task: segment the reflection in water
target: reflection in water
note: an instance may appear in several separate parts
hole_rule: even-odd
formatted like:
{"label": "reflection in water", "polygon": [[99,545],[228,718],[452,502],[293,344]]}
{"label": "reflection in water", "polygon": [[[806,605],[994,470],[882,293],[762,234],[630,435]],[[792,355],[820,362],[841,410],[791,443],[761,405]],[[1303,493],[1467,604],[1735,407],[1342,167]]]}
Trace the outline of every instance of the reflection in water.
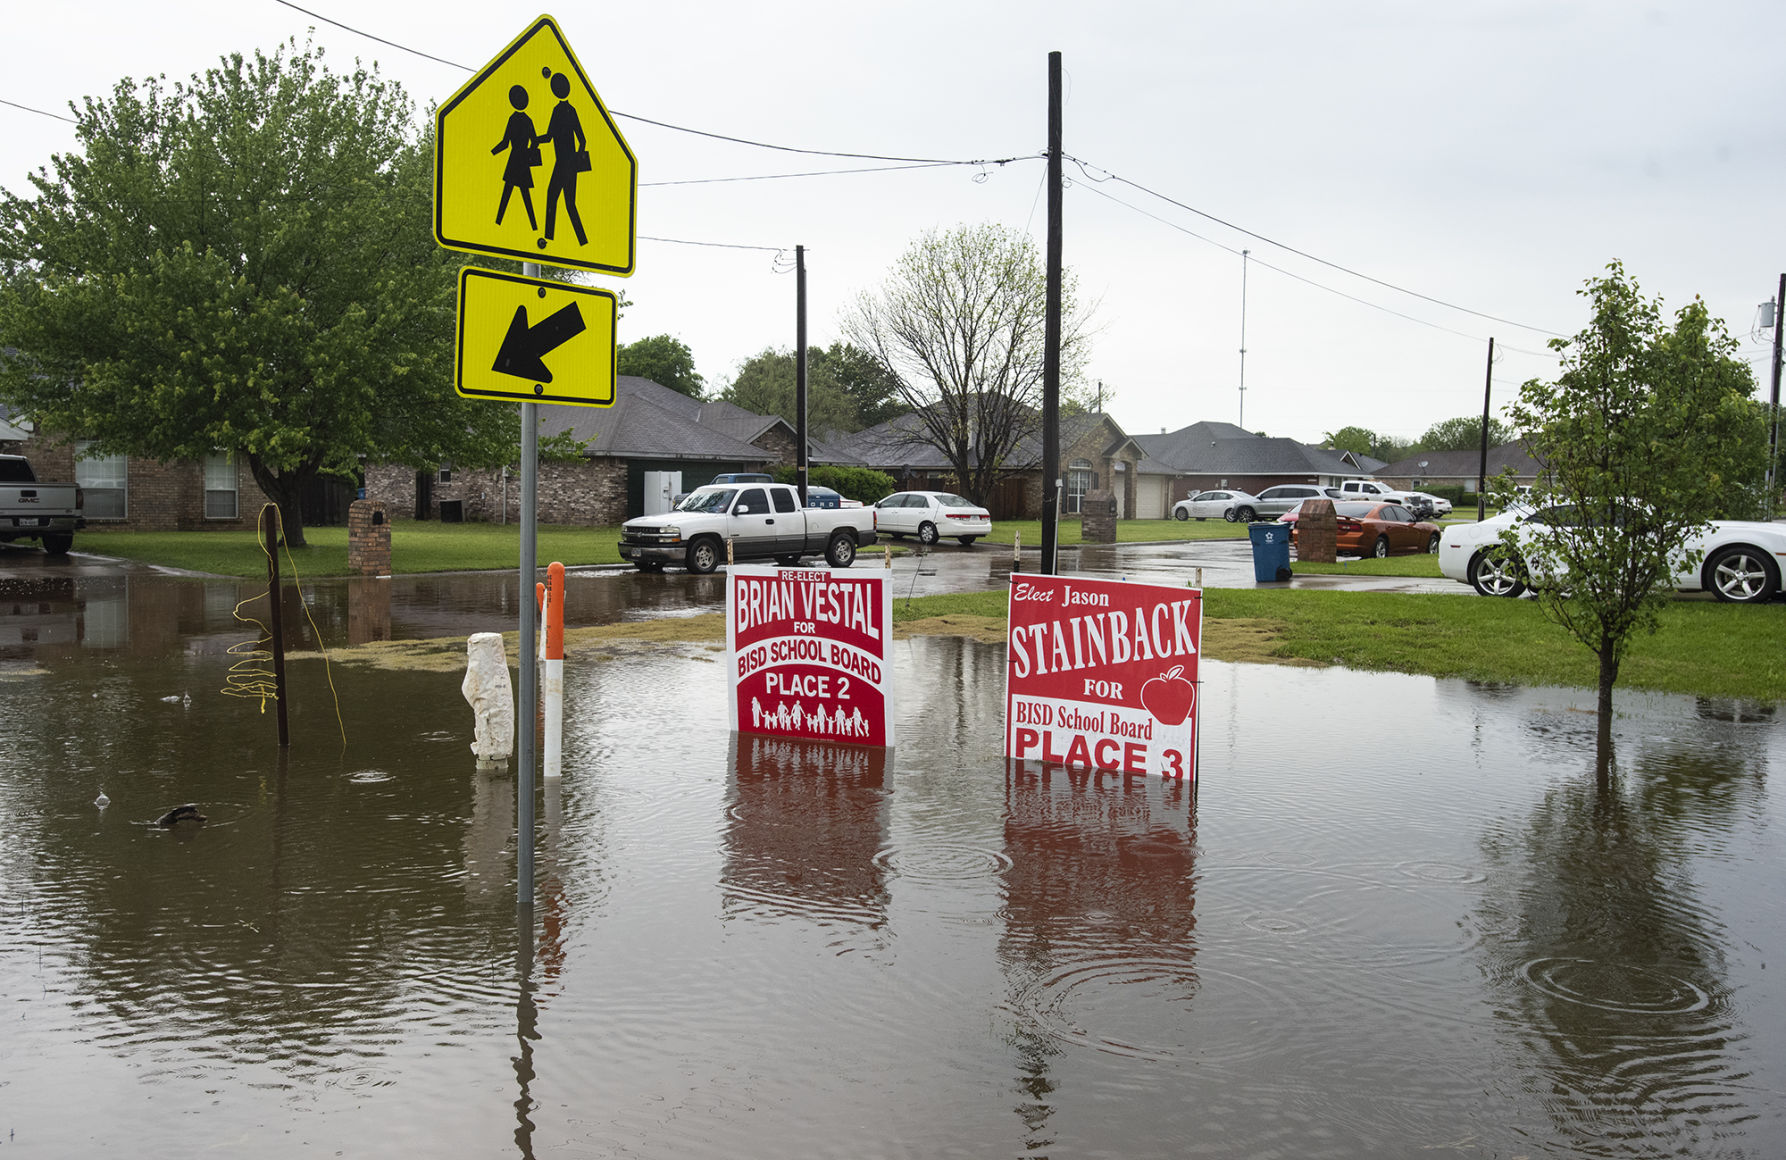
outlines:
{"label": "reflection in water", "polygon": [[[264,585],[132,575],[107,579],[71,567],[29,593],[0,590],[0,970],[0,1137],[23,1155],[629,1155],[693,1160],[784,1155],[1315,1156],[1786,1155],[1786,938],[1774,896],[1786,852],[1786,816],[1765,785],[1786,725],[1761,707],[1638,695],[1621,698],[1618,792],[1593,791],[1591,690],[1491,690],[1391,674],[1208,664],[1201,800],[1176,783],[1007,765],[1000,756],[1002,647],[916,637],[895,643],[898,753],[727,734],[724,669],[705,645],[605,645],[568,665],[564,781],[541,786],[533,921],[518,927],[513,886],[514,777],[477,774],[458,674],[336,666],[349,744],[343,753],[320,665],[297,665],[289,756],[256,706],[218,695],[238,599]],[[391,584],[391,635],[448,632],[510,616],[512,582]],[[331,646],[351,632],[351,587],[305,589]],[[180,837],[143,823],[188,800],[211,820]],[[674,574],[630,583],[645,602],[700,590]],[[1366,706],[1395,720],[1394,743],[1359,743]]]}
{"label": "reflection in water", "polygon": [[[722,874],[728,915],[767,918],[797,917],[821,925],[876,931],[885,925],[888,896],[883,868],[876,856],[884,845],[885,776],[890,753],[885,749],[812,740],[733,733],[731,745],[732,782],[724,844],[726,859]],[[846,929],[832,945],[853,946],[853,934]]]}
{"label": "reflection in water", "polygon": [[1045,1149],[1054,1142],[1048,1126],[1056,1094],[1049,1062],[1067,1042],[1140,1059],[1169,1063],[1195,1049],[1183,1033],[1197,990],[1193,880],[1195,833],[1192,795],[1182,781],[1089,772],[1033,762],[1006,761],[1005,847],[1008,856],[1006,921],[998,950],[1021,1016],[1012,1032],[1023,1101],[1016,1110],[1025,1128],[1025,1149]]}
{"label": "reflection in water", "polygon": [[[1549,1098],[1544,1102],[1558,1130],[1584,1154],[1622,1154],[1631,1149],[1697,1156],[1715,1154],[1753,1113],[1744,1032],[1739,1026],[1726,951],[1732,936],[1696,881],[1695,864],[1739,824],[1763,815],[1765,753],[1760,736],[1683,724],[1681,735],[1641,748],[1623,779],[1605,785],[1580,775],[1549,790],[1525,820],[1490,833],[1484,844],[1493,872],[1483,925],[1492,934],[1482,944],[1499,1002]],[[1722,901],[1777,910],[1775,890]]]}

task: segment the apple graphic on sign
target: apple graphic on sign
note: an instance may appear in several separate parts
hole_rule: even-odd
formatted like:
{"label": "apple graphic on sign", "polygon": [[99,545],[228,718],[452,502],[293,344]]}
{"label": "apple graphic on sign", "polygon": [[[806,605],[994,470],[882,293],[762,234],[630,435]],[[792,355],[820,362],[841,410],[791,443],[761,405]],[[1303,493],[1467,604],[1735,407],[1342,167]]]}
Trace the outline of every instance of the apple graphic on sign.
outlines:
{"label": "apple graphic on sign", "polygon": [[1173,726],[1182,724],[1189,715],[1195,703],[1195,686],[1183,677],[1184,666],[1175,666],[1163,674],[1146,682],[1141,689],[1141,701],[1154,717],[1164,724]]}

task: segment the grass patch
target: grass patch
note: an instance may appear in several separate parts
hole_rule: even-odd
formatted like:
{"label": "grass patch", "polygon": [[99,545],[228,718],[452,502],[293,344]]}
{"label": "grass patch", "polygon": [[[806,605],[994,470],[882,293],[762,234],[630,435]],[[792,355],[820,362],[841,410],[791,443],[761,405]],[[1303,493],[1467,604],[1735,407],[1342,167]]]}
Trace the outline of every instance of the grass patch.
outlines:
{"label": "grass patch", "polygon": [[[1595,656],[1546,619],[1534,601],[1417,594],[1212,589],[1205,592],[1205,654],[1216,660],[1324,665],[1533,686],[1594,687],[1598,676]],[[1665,609],[1659,633],[1635,639],[1622,668],[1619,687],[1692,695],[1786,701],[1786,604],[1746,607],[1684,598]],[[1005,624],[1005,591],[895,600],[895,624],[927,620],[977,618],[977,631]]]}
{"label": "grass patch", "polygon": [[1441,579],[1437,554],[1422,554],[1381,558],[1356,558],[1342,557],[1340,562],[1332,564],[1292,560],[1292,570],[1299,574],[1322,575],[1352,575]]}
{"label": "grass patch", "polygon": [[[266,575],[266,557],[253,530],[201,532],[147,532],[89,529],[76,536],[75,550],[190,571],[252,579]],[[520,566],[520,524],[442,524],[430,521],[393,521],[392,526],[392,567],[395,574],[516,569]],[[537,557],[542,566],[556,560],[569,565],[618,564],[619,527],[540,525],[537,537]],[[346,527],[306,528],[307,547],[292,550],[292,558],[301,576],[349,576]],[[280,562],[282,571],[289,567],[283,551]]]}

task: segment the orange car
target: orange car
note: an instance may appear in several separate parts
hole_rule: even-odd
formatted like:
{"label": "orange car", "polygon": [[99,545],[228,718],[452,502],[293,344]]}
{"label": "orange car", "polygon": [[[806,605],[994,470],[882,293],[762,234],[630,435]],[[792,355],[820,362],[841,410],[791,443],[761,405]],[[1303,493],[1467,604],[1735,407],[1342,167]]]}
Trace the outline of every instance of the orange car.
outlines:
{"label": "orange car", "polygon": [[[1395,503],[1338,501],[1333,504],[1336,515],[1336,552],[1341,555],[1385,557],[1394,554],[1435,553],[1439,550],[1440,534],[1438,525],[1418,519],[1410,509]],[[1296,543],[1295,526],[1300,509],[1300,505],[1278,518],[1292,526],[1292,545]]]}

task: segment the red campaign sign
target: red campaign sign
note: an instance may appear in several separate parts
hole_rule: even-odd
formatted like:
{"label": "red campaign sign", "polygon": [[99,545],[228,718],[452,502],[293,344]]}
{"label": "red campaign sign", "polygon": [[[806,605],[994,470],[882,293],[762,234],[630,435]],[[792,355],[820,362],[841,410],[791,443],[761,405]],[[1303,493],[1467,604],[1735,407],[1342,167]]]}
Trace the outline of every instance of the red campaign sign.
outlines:
{"label": "red campaign sign", "polygon": [[728,570],[727,627],[731,725],[734,731],[890,747],[893,743],[890,648],[892,592],[880,573],[736,566]]}
{"label": "red campaign sign", "polygon": [[1007,667],[1006,756],[1117,772],[1191,778],[1195,776],[1198,663],[1201,645],[1201,591],[1191,589],[1055,576],[1036,575],[1011,577]]}

